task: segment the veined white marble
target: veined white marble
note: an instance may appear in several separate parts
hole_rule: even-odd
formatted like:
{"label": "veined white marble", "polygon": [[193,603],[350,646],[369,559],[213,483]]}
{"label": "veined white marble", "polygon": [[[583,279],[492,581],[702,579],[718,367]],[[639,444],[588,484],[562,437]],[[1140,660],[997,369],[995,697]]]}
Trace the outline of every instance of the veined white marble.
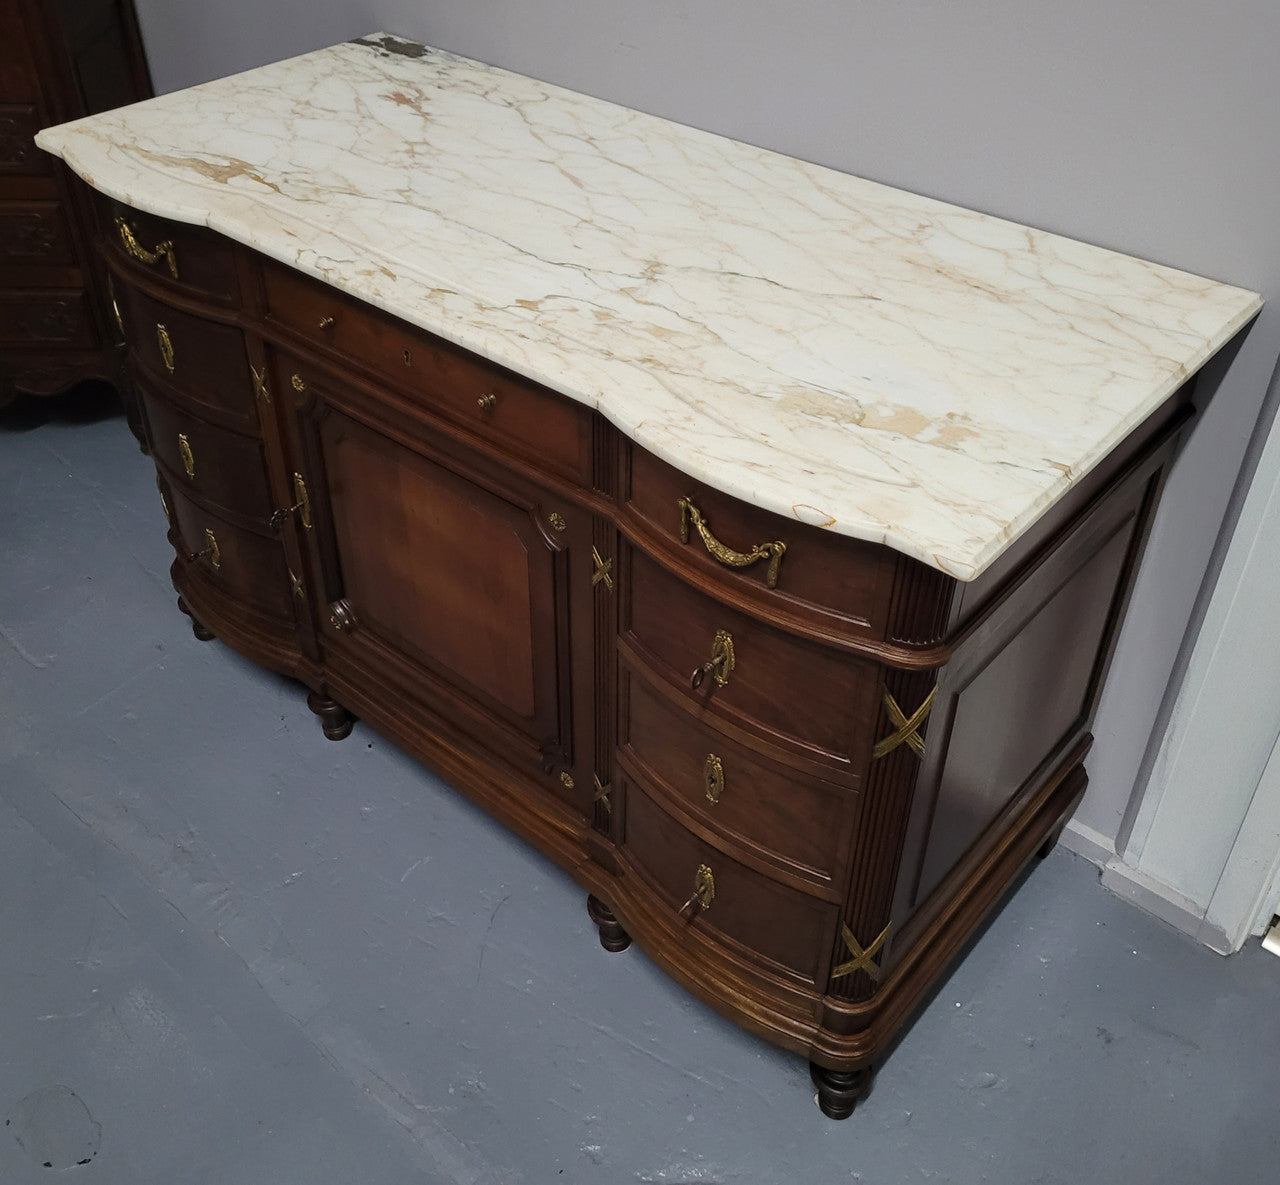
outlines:
{"label": "veined white marble", "polygon": [[381,34],[41,132],[37,141],[98,189],[143,211],[209,227],[600,410],[631,438],[701,481],[776,512],[895,548],[962,579],[973,579],[1256,313],[1258,295],[774,154]]}

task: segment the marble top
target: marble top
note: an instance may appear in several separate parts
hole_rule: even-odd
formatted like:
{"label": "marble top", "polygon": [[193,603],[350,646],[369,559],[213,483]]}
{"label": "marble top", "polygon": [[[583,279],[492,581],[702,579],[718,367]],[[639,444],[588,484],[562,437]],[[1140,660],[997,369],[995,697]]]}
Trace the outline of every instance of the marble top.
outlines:
{"label": "marble top", "polygon": [[780,514],[892,547],[966,581],[980,573],[1255,314],[1261,298],[1236,288],[775,154],[381,33],[39,133],[37,141],[100,191],[147,212],[208,227],[599,410],[635,441],[701,481]]}

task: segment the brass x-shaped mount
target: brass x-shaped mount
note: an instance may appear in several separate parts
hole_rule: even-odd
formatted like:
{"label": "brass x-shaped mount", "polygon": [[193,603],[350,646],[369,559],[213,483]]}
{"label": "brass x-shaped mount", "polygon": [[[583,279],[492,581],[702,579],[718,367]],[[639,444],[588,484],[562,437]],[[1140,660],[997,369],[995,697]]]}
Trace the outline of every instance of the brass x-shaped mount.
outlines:
{"label": "brass x-shaped mount", "polygon": [[928,716],[936,698],[937,690],[936,685],[909,718],[905,715],[888,689],[882,689],[882,697],[890,722],[895,726],[895,731],[875,744],[872,755],[873,759],[880,759],[888,754],[905,742],[919,758],[924,756],[924,741],[917,730]]}

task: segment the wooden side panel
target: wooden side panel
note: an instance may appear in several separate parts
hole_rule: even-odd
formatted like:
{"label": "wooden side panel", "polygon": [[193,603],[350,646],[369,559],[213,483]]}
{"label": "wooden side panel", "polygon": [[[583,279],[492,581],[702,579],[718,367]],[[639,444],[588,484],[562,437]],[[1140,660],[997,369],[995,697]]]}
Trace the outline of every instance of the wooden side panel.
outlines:
{"label": "wooden side panel", "polygon": [[1025,785],[1048,754],[1087,722],[1094,673],[1103,659],[1106,627],[1135,524],[1130,517],[1098,552],[1039,609],[1035,616],[979,669],[966,674],[955,688],[945,772],[938,792],[915,899],[925,898]]}

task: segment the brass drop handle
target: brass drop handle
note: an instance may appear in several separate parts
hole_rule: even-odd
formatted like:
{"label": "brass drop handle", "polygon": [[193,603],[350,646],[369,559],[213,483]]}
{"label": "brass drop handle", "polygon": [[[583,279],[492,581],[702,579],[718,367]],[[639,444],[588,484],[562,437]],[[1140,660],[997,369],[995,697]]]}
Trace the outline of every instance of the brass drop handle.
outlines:
{"label": "brass drop handle", "polygon": [[115,223],[122,246],[129,255],[147,265],[153,265],[164,260],[172,277],[176,280],[179,276],[174,248],[170,239],[157,243],[154,250],[149,250],[142,246],[125,220],[121,217],[116,217]]}
{"label": "brass drop handle", "polygon": [[682,543],[688,543],[690,524],[696,530],[709,554],[723,565],[734,567],[745,567],[765,558],[769,561],[766,577],[766,586],[772,590],[777,587],[781,560],[786,551],[786,543],[780,540],[771,541],[756,545],[748,552],[738,552],[719,541],[711,532],[702,514],[689,498],[680,498],[677,503],[680,510],[680,537]]}
{"label": "brass drop handle", "polygon": [[185,473],[190,481],[195,479],[195,461],[188,436],[184,433],[178,433],[178,447]]}
{"label": "brass drop handle", "polygon": [[704,766],[704,775],[705,795],[708,801],[714,804],[719,802],[725,787],[725,779],[723,763],[720,757],[712,753],[708,753]]}
{"label": "brass drop handle", "polygon": [[157,323],[156,328],[157,341],[162,360],[169,374],[173,374],[175,370],[175,355],[173,345],[167,327],[163,324]]}
{"label": "brass drop handle", "polygon": [[496,396],[491,393],[485,393],[478,397],[477,404],[481,412],[487,414],[492,412],[496,406]]}
{"label": "brass drop handle", "polygon": [[192,553],[184,553],[183,558],[189,563],[194,563],[204,558],[208,558],[211,568],[218,569],[221,565],[221,556],[219,544],[212,530],[205,528],[204,533],[206,545],[201,551]]}
{"label": "brass drop handle", "polygon": [[277,532],[281,530],[290,514],[297,513],[304,528],[309,530],[312,526],[309,493],[305,480],[300,473],[294,472],[293,477],[293,488],[296,501],[294,505],[276,510],[272,515],[270,521],[271,528]]}
{"label": "brass drop handle", "polygon": [[707,865],[701,864],[695,872],[693,893],[680,909],[679,915],[687,920],[691,920],[698,912],[709,910],[715,895],[715,883],[712,871]]}
{"label": "brass drop handle", "polygon": [[318,328],[323,331],[326,331],[333,328],[335,324],[335,318],[329,314],[321,317],[318,323]]}
{"label": "brass drop handle", "polygon": [[700,687],[708,674],[712,675],[718,688],[727,685],[729,676],[736,666],[736,656],[732,637],[727,631],[717,630],[713,644],[711,658],[704,664],[693,671],[690,677],[691,687],[696,690]]}

